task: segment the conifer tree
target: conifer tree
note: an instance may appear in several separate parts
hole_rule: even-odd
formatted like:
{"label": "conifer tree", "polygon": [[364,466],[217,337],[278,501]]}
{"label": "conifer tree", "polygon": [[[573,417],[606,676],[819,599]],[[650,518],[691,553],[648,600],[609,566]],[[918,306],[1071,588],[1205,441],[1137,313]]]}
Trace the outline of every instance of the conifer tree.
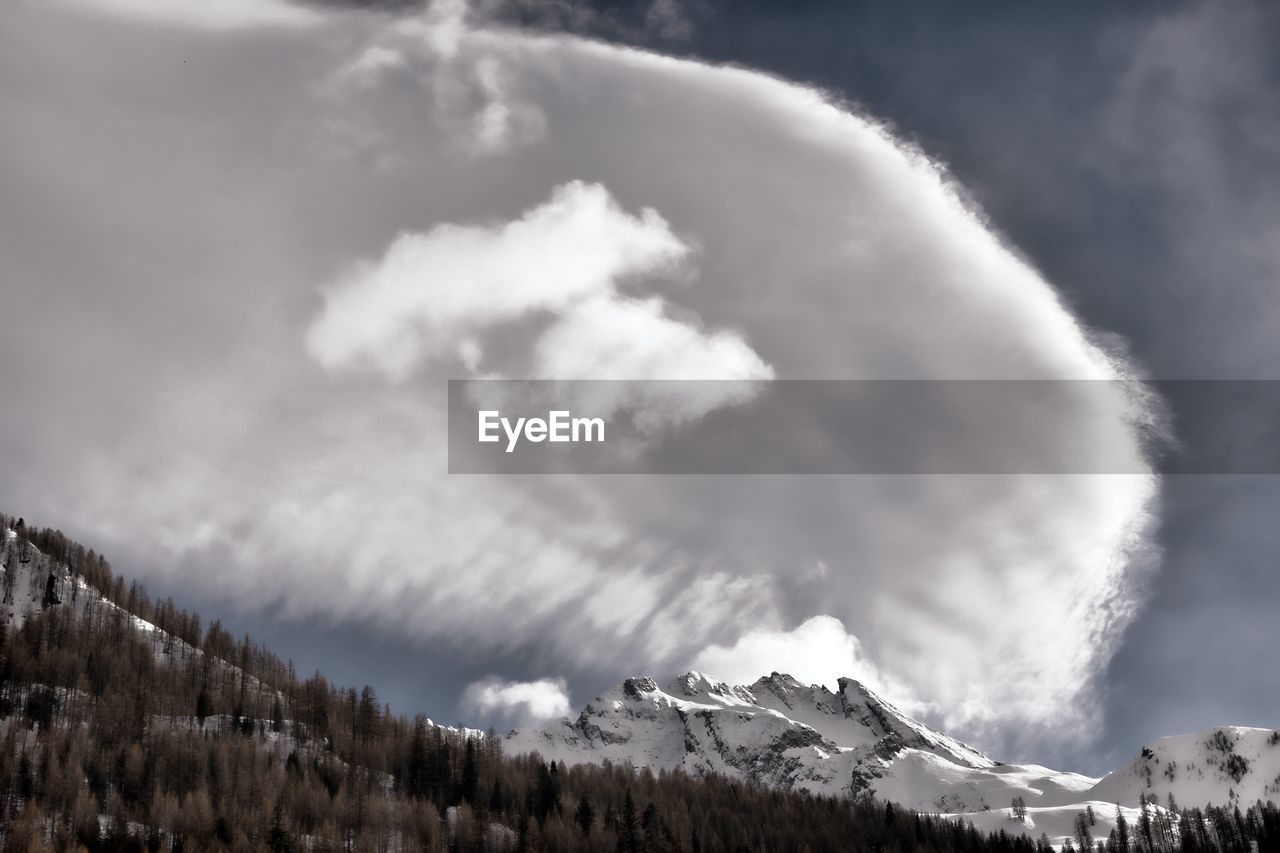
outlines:
{"label": "conifer tree", "polygon": [[589,834],[593,825],[595,816],[595,811],[585,792],[580,797],[577,808],[574,815],[574,820],[584,835]]}
{"label": "conifer tree", "polygon": [[633,797],[629,787],[625,793],[621,816],[620,815],[617,831],[617,853],[638,853],[640,846],[640,834]]}
{"label": "conifer tree", "polygon": [[1118,802],[1116,805],[1116,825],[1117,847],[1120,853],[1130,853],[1130,837],[1128,823]]}

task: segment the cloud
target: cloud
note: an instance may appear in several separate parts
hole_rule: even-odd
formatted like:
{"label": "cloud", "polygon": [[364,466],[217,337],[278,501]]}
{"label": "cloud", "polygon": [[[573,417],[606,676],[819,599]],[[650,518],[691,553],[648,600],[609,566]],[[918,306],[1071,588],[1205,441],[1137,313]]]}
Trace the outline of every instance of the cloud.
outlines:
{"label": "cloud", "polygon": [[651,0],[647,3],[621,4],[593,4],[569,0],[474,0],[471,5],[473,25],[484,22],[519,26],[552,32],[570,32],[587,37],[630,44],[682,44],[688,42],[700,26],[709,24],[715,11],[712,5],[702,0]]}
{"label": "cloud", "polygon": [[464,691],[460,705],[463,709],[486,718],[496,717],[512,724],[522,725],[569,715],[571,708],[565,679],[541,679],[534,681],[504,681],[493,675],[469,684]]}
{"label": "cloud", "polygon": [[338,88],[352,87],[358,90],[375,87],[381,84],[388,74],[398,71],[407,71],[411,66],[399,51],[380,44],[375,44],[370,46],[353,59],[339,68],[332,76],[333,84]]}
{"label": "cloud", "polygon": [[483,159],[539,142],[547,132],[547,117],[534,99],[524,95],[507,56],[493,51],[478,59],[460,54],[471,33],[467,21],[471,10],[463,0],[436,0],[419,17],[400,18],[384,29],[354,58],[338,66],[321,88],[341,109],[331,124],[356,149],[394,147],[397,123],[386,125],[376,120],[364,106],[364,95],[371,89],[390,82],[405,99],[409,115],[422,116],[424,104],[438,142],[466,159]]}
{"label": "cloud", "polygon": [[[842,665],[869,661],[928,702],[940,721],[992,748],[1019,734],[1061,740],[1086,737],[1099,674],[1138,604],[1160,484],[1152,477],[449,477],[445,462],[445,380],[456,375],[713,371],[740,377],[956,380],[957,411],[939,426],[965,431],[965,378],[1107,379],[1127,369],[1100,349],[1041,274],[1002,242],[936,165],[874,123],[809,90],[771,77],[567,37],[346,11],[332,39],[226,31],[227,47],[155,89],[155,65],[209,39],[176,29],[158,38],[89,20],[84,34],[46,26],[36,3],[0,33],[21,79],[0,78],[17,144],[0,148],[3,274],[31,315],[56,316],[67,333],[54,349],[5,311],[0,359],[28,367],[11,375],[11,398],[31,401],[0,420],[0,443],[11,448],[0,493],[10,507],[64,526],[168,588],[193,588],[268,618],[363,626],[403,639],[415,661],[427,654],[482,672],[563,673],[576,692],[634,672],[672,673],[708,649],[794,653],[829,635]],[[478,157],[475,118],[487,109],[486,68],[498,68],[502,103],[526,106],[545,120],[541,134],[513,134]],[[1013,418],[968,437],[980,454],[998,455],[1036,429],[1042,441],[1078,442],[1077,423]],[[1142,465],[1140,428],[1117,412],[1105,451]],[[85,115],[22,94],[37,83],[49,92],[83,92]],[[858,454],[838,423],[813,441]],[[356,66],[359,89],[316,84]]]}
{"label": "cloud", "polygon": [[181,2],[177,0],[58,0],[65,5],[73,5],[84,9],[103,12],[142,23],[214,31],[224,31],[264,27],[278,27],[291,28],[311,26],[324,20],[320,14],[302,5],[284,0],[217,0],[213,2]]}
{"label": "cloud", "polygon": [[836,681],[841,677],[853,678],[907,708],[920,704],[902,685],[893,686],[865,655],[858,639],[847,632],[840,620],[828,615],[816,615],[789,630],[754,629],[740,635],[732,645],[713,644],[704,649],[692,660],[691,668],[712,674],[717,678],[735,684],[750,684],[771,670],[789,674],[806,684],[822,684],[836,690]]}
{"label": "cloud", "polygon": [[[345,280],[325,291],[323,310],[306,335],[308,350],[327,368],[372,366],[397,382],[405,379],[425,360],[451,354],[464,344],[475,347],[475,335],[534,314],[560,314],[593,297],[607,300],[615,297],[619,278],[667,272],[687,256],[688,250],[656,211],[648,208],[633,216],[622,209],[600,184],[571,182],[556,188],[548,200],[509,222],[491,226],[438,225],[426,233],[400,235],[377,262],[360,264]],[[541,358],[555,360],[555,348],[552,344]]]}
{"label": "cloud", "polygon": [[693,33],[693,27],[679,1],[680,0],[653,0],[645,14],[645,24],[647,29],[655,33],[660,39],[672,41],[687,41]]}
{"label": "cloud", "polygon": [[751,387],[730,381],[767,379],[774,373],[738,332],[700,329],[696,316],[675,319],[665,298],[633,298],[619,293],[621,281],[680,273],[691,251],[656,210],[648,208],[633,216],[622,209],[602,185],[571,182],[555,188],[549,200],[498,226],[437,225],[425,234],[401,234],[378,262],[360,264],[348,278],[324,292],[324,308],[307,332],[307,349],[320,364],[331,369],[373,367],[394,382],[402,382],[431,359],[455,359],[466,371],[477,375],[491,339],[510,335],[510,327],[524,320],[554,318],[508,366],[487,364],[485,376],[514,372],[522,378],[640,380],[720,379],[730,382],[707,385],[700,394],[676,393],[671,386],[598,385],[576,407],[606,418],[622,405],[634,406],[642,429],[696,418],[715,408],[751,397]]}
{"label": "cloud", "polygon": [[705,333],[692,324],[670,318],[661,299],[587,299],[567,311],[539,339],[535,348],[536,371],[541,377],[561,379],[589,378],[598,379],[771,379],[772,371],[737,332],[719,331]]}
{"label": "cloud", "polygon": [[653,297],[642,300],[611,297],[584,301],[564,313],[538,340],[534,347],[534,377],[549,379],[658,380],[723,380],[692,385],[611,382],[592,386],[574,386],[570,404],[574,410],[589,411],[607,418],[623,407],[631,409],[637,427],[645,432],[694,420],[721,406],[745,402],[757,394],[751,380],[773,379],[774,372],[738,333],[721,330],[705,332],[694,323],[670,318],[663,300]]}

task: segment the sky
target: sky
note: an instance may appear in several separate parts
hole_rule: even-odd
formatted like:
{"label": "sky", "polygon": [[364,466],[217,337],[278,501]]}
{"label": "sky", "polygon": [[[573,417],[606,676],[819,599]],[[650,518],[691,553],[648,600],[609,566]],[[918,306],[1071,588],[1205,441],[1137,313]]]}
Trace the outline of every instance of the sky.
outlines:
{"label": "sky", "polygon": [[[1275,101],[1280,15],[1263,5],[947,4],[458,2],[377,6],[248,0],[206,5],[137,0],[59,0],[0,9],[0,349],[5,417],[0,421],[0,507],[104,550],[118,569],[340,682],[371,683],[394,710],[501,728],[564,714],[627,675],[701,669],[735,682],[782,670],[815,683],[856,676],[924,719],[1001,757],[1101,773],[1154,737],[1223,724],[1274,725],[1280,682],[1268,673],[1280,590],[1274,517],[1280,490],[1268,476],[1164,476],[1143,461],[1144,431],[1204,416],[1175,400],[1141,397],[1108,411],[1106,448],[1134,461],[1118,475],[468,477],[448,474],[445,405],[448,378],[645,379],[1276,379],[1280,105]],[[1036,439],[1070,441],[1079,424],[1020,418],[973,427],[962,401],[943,419],[980,459]],[[681,418],[704,422],[742,402],[723,395]],[[817,447],[849,439],[839,430],[815,436]]]}

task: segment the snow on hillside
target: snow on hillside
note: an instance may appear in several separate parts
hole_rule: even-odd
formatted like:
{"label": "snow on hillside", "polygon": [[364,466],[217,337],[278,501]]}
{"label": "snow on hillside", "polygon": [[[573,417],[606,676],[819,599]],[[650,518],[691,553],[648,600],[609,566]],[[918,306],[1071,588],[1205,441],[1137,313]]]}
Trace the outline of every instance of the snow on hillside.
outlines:
{"label": "snow on hillside", "polygon": [[933,731],[908,716],[858,682],[847,678],[838,679],[839,693],[832,694],[824,685],[803,686],[789,676],[774,673],[759,680],[751,687],[757,705],[777,711],[792,720],[809,726],[845,747],[874,747],[886,739],[943,756],[950,761],[972,768],[993,767],[996,762],[968,745]]}
{"label": "snow on hillside", "polygon": [[1032,765],[1001,765],[970,746],[927,728],[852,679],[840,679],[838,693],[821,686],[805,686],[789,676],[774,673],[747,687],[731,685],[692,671],[661,687],[652,678],[630,678],[587,705],[575,720],[566,718],[541,728],[514,732],[507,737],[508,752],[540,752],[545,758],[572,763],[615,761],[658,769],[680,769],[695,775],[713,772],[782,787],[835,795],[872,794],[924,812],[972,812],[1006,805],[1019,795],[1030,805],[1062,805],[1075,801],[1098,780]]}
{"label": "snow on hillside", "polygon": [[[29,612],[41,609],[48,577],[52,573],[46,569],[46,560],[34,546],[30,546],[24,560],[19,557],[15,530],[5,528],[2,532],[3,538],[0,542],[0,576],[4,577],[0,596],[0,615],[14,627],[21,626]],[[60,574],[54,571],[56,585]]]}
{"label": "snow on hillside", "polygon": [[127,612],[94,589],[81,577],[71,573],[65,565],[57,564],[33,545],[27,545],[26,560],[18,558],[15,531],[5,530],[7,541],[0,549],[0,576],[3,580],[3,596],[0,600],[0,618],[14,628],[20,627],[31,613],[44,609],[46,595],[51,579],[56,606],[87,609],[100,608],[126,616],[136,629],[166,642],[163,651],[157,651],[157,655],[179,655],[200,654],[199,650],[162,631],[154,624]]}
{"label": "snow on hillside", "polygon": [[1244,808],[1256,802],[1280,799],[1280,732],[1269,729],[1223,726],[1192,734],[1161,738],[1146,745],[1129,764],[1110,773],[1088,792],[1088,797],[1113,802],[1133,803],[1141,794],[1163,806],[1171,793],[1178,804],[1186,806],[1227,805],[1237,802]]}

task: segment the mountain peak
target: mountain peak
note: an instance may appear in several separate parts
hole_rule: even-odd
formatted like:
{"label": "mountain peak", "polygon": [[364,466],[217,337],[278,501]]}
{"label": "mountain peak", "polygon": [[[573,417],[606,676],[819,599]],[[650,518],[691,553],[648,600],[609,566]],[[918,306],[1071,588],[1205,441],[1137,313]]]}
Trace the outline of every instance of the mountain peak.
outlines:
{"label": "mountain peak", "polygon": [[755,698],[747,687],[732,684],[701,672],[692,670],[670,681],[667,692],[673,695],[691,698],[697,697],[725,699],[754,704]]}
{"label": "mountain peak", "polygon": [[831,693],[824,685],[806,685],[790,674],[774,671],[767,675],[762,677],[751,685],[752,689],[759,687],[780,693],[792,694],[819,686],[826,693]]}
{"label": "mountain peak", "polygon": [[648,694],[658,691],[658,686],[656,682],[653,678],[644,676],[626,678],[622,684],[622,692],[627,696],[634,699],[642,699]]}

